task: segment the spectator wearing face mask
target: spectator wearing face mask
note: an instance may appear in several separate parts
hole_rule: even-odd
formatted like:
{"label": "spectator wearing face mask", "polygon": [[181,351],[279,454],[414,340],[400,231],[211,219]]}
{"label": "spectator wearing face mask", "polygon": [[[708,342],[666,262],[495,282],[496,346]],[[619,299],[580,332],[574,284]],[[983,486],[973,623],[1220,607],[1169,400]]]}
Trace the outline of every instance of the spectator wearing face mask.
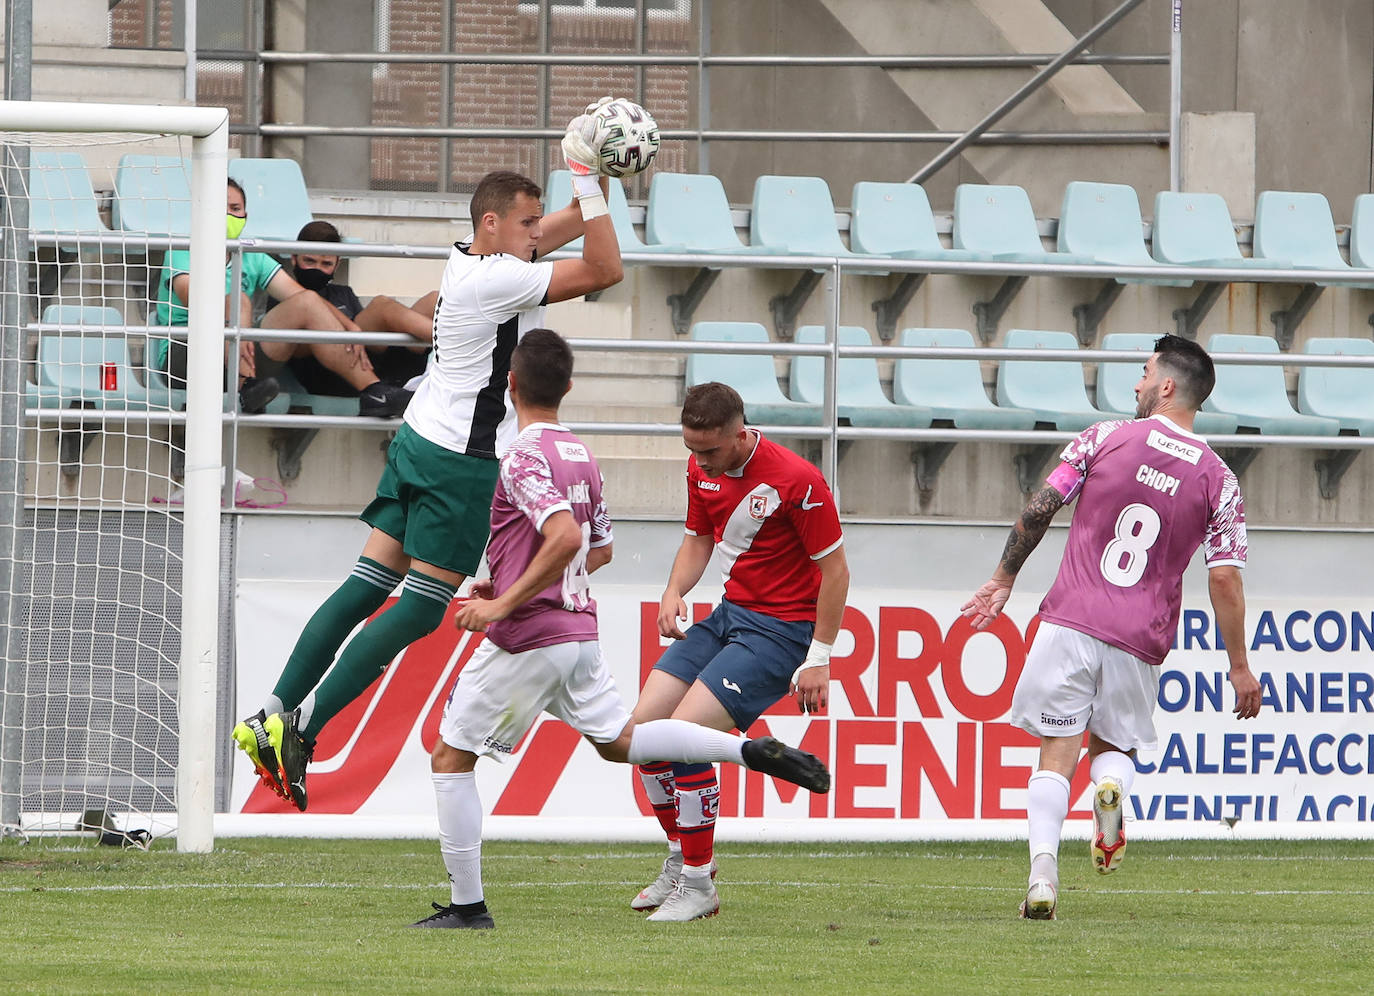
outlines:
{"label": "spectator wearing face mask", "polygon": [[[316,294],[363,331],[407,333],[415,339],[415,346],[367,346],[366,354],[378,379],[386,385],[400,387],[423,374],[433,336],[433,318],[438,292],[434,291],[422,297],[413,305],[407,306],[386,295],[376,295],[364,306],[351,287],[335,280],[339,259],[338,255],[312,252],[292,255],[290,259],[292,273],[297,283]],[[314,355],[293,357],[289,365],[302,386],[312,393],[335,396],[347,396],[352,393],[349,384]],[[300,230],[296,241],[320,243],[341,242],[340,234],[334,225],[326,221],[311,221]]]}

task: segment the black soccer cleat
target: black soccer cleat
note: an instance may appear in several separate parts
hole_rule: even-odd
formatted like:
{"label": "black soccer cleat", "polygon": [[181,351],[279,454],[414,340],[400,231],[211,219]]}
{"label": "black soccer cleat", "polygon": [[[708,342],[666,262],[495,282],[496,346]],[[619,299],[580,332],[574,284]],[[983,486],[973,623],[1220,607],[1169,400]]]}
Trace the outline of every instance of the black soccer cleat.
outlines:
{"label": "black soccer cleat", "polygon": [[359,416],[391,418],[402,415],[414,393],[400,386],[386,383],[379,380],[359,391]]}
{"label": "black soccer cleat", "polygon": [[747,767],[801,786],[815,793],[828,793],[831,782],[830,774],[820,759],[811,754],[789,746],[769,735],[746,741],[742,746],[742,756]]}
{"label": "black soccer cleat", "polygon": [[300,709],[295,709],[288,713],[277,713],[267,718],[263,725],[278,760],[278,772],[285,795],[301,812],[307,809],[307,797],[305,785],[306,769],[313,756],[314,743],[306,740],[299,731]]}
{"label": "black soccer cleat", "polygon": [[409,925],[411,927],[426,928],[471,929],[491,929],[495,927],[494,921],[483,901],[469,906],[431,904],[436,912],[428,917]]}

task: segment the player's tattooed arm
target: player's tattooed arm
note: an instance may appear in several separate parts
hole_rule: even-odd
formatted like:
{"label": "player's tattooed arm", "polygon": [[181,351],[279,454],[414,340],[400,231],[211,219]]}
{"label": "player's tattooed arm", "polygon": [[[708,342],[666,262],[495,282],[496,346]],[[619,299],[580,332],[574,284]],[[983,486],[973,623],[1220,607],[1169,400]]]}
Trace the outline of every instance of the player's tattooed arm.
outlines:
{"label": "player's tattooed arm", "polygon": [[1012,528],[1005,544],[998,571],[1008,577],[1015,578],[1031,553],[1038,545],[1055,515],[1064,504],[1064,497],[1055,487],[1046,484],[1029,502]]}

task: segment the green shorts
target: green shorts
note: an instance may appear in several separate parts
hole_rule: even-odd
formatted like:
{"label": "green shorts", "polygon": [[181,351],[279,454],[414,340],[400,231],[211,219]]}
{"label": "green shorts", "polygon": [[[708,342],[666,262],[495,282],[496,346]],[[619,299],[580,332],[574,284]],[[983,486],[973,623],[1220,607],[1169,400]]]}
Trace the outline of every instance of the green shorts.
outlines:
{"label": "green shorts", "polygon": [[413,559],[468,576],[476,574],[489,535],[491,506],[499,471],[499,461],[460,454],[426,440],[403,422],[388,450],[387,461],[374,498],[359,518],[401,542],[405,553]]}

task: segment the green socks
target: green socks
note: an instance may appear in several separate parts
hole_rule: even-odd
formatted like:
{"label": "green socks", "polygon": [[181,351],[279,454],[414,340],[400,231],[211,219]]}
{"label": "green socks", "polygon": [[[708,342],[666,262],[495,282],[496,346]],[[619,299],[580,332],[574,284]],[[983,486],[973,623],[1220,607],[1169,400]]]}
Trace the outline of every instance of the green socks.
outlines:
{"label": "green socks", "polygon": [[438,628],[451,601],[456,594],[457,587],[411,570],[405,578],[400,598],[394,605],[375,619],[351,640],[326,678],[302,704],[300,721],[302,732],[308,741],[313,741],[325,723],[361,694],[385,669],[402,649]]}
{"label": "green socks", "polygon": [[297,708],[325,673],[349,633],[361,622],[379,609],[402,579],[400,574],[366,557],[360,557],[349,577],[316,611],[301,633],[273,692],[280,701],[282,712]]}

